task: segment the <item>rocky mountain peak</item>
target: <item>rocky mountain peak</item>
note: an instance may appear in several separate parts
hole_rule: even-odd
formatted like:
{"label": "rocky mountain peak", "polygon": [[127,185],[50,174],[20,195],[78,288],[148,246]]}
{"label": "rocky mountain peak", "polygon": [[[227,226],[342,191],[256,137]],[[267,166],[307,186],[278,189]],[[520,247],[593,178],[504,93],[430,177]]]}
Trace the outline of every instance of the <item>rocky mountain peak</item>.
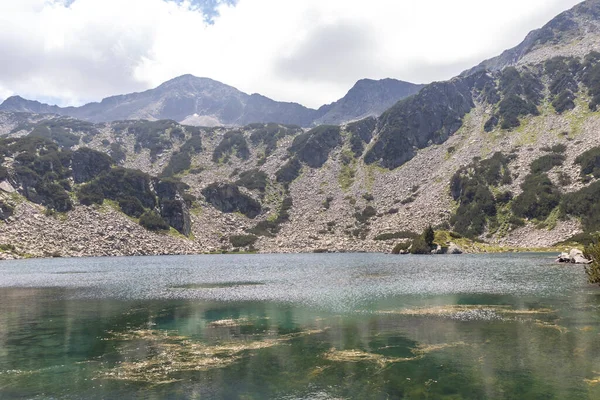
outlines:
{"label": "rocky mountain peak", "polygon": [[511,66],[540,63],[556,56],[566,56],[583,57],[591,51],[598,48],[600,44],[600,0],[587,0],[558,15],[541,28],[530,32],[518,46],[505,51],[501,55],[484,61],[472,69],[463,72],[463,76],[482,70],[500,71],[506,67]]}
{"label": "rocky mountain peak", "polygon": [[417,93],[424,86],[388,78],[379,80],[365,79],[359,80],[348,92],[343,98],[331,104],[321,107],[320,111],[324,114],[316,121],[316,125],[323,124],[340,124],[348,121],[347,116],[351,115],[355,116],[354,120],[380,115],[386,110],[400,100]]}
{"label": "rocky mountain peak", "polygon": [[16,95],[8,98],[0,105],[0,111],[5,111],[6,110],[16,112],[41,113],[58,113],[59,107],[56,106],[52,106],[35,101],[27,100],[20,96]]}

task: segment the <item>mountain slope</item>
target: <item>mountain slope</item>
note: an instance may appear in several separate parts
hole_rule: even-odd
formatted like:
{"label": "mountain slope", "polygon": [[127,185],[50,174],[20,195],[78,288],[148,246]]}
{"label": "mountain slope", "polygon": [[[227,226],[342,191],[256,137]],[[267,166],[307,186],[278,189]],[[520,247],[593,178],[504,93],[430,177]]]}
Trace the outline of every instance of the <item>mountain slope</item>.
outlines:
{"label": "mountain slope", "polygon": [[560,14],[541,28],[530,32],[521,44],[515,47],[505,51],[499,56],[484,61],[472,69],[465,71],[462,75],[469,75],[475,72],[484,70],[499,71],[506,67],[533,62],[540,62],[544,59],[559,55],[566,56],[584,56],[590,51],[597,48],[600,41],[600,0],[587,0]]}
{"label": "mountain slope", "polygon": [[220,125],[241,126],[251,123],[270,122],[308,127],[316,124],[329,123],[342,123],[370,116],[377,116],[396,102],[417,92],[422,86],[389,79],[378,81],[363,80],[357,83],[346,96],[337,102],[317,110],[311,109],[295,103],[278,102],[258,94],[249,95],[229,86],[207,78],[198,78],[191,75],[185,75],[163,83],[156,88],[144,92],[115,96],[104,99],[99,103],[90,103],[80,107],[69,107],[63,108],[48,105],[14,96],[4,101],[0,106],[0,111],[13,112],[46,113],[72,117],[93,122],[108,122],[120,120],[144,119],[151,120],[168,119],[200,126],[216,126]]}

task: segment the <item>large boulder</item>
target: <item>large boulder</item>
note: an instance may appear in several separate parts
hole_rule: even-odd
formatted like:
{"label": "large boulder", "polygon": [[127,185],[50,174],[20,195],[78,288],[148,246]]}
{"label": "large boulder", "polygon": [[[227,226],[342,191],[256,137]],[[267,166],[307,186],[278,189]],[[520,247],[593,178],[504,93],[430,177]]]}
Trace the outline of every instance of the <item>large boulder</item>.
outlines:
{"label": "large boulder", "polygon": [[584,255],[582,251],[577,249],[573,249],[568,253],[561,253],[558,257],[556,261],[562,263],[585,264],[589,264],[593,261],[588,260]]}
{"label": "large boulder", "polygon": [[186,236],[189,236],[191,232],[191,220],[188,207],[183,199],[177,199],[175,200],[162,200],[160,205],[161,211],[161,215],[166,222],[182,234]]}

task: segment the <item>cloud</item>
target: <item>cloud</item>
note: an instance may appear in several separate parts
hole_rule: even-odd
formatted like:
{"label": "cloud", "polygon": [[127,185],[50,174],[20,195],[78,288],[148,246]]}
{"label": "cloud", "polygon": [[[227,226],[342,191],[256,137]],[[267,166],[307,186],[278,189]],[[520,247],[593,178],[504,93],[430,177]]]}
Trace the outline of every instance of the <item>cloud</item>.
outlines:
{"label": "cloud", "polygon": [[0,96],[15,93],[34,99],[58,98],[61,105],[79,104],[111,95],[148,89],[176,76],[189,73],[216,79],[250,93],[257,92],[278,100],[299,102],[314,108],[343,96],[357,79],[390,77],[422,83],[450,78],[463,70],[516,44],[531,30],[539,27],[555,15],[576,4],[578,0],[505,0],[501,2],[489,0],[395,0],[371,0],[367,2],[350,0],[40,0],[0,0]]}
{"label": "cloud", "polygon": [[290,52],[279,59],[274,66],[275,73],[280,76],[309,81],[346,83],[365,71],[374,72],[378,70],[377,53],[377,35],[367,26],[363,26],[347,21],[339,21],[335,23],[318,26],[292,48]]}

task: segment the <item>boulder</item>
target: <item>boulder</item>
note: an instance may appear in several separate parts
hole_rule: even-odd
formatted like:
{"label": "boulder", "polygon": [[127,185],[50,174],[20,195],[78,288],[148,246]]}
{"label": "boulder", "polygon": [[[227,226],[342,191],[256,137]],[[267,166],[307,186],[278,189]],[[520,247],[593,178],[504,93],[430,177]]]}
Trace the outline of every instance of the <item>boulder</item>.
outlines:
{"label": "boulder", "polygon": [[582,251],[577,249],[572,249],[568,254],[564,252],[559,255],[556,262],[564,263],[583,264],[589,264],[593,261],[588,260],[584,255]]}

